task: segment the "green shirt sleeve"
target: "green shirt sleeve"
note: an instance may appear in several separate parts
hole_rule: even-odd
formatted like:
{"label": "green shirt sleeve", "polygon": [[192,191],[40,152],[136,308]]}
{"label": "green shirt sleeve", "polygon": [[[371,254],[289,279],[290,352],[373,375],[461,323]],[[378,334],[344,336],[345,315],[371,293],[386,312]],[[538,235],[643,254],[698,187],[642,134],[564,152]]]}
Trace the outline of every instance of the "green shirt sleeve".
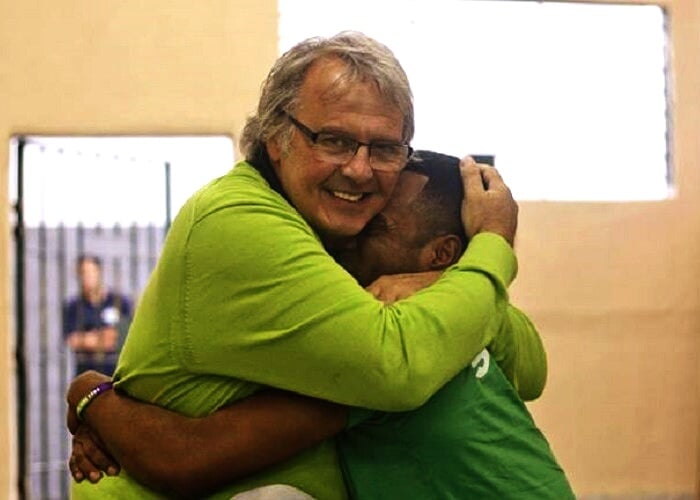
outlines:
{"label": "green shirt sleeve", "polygon": [[[501,332],[488,347],[491,354],[496,361],[506,377],[516,390],[521,399],[525,401],[530,401],[539,397],[544,389],[547,377],[547,362],[545,350],[538,332],[533,324],[523,312],[509,304],[507,308],[506,320],[502,325]],[[363,408],[351,407],[346,428],[351,428],[361,423],[377,413],[373,410],[368,410]]]}
{"label": "green shirt sleeve", "polygon": [[173,238],[185,241],[183,253],[182,303],[173,320],[181,326],[175,330],[173,352],[190,371],[240,379],[285,389],[353,406],[392,411],[407,410],[421,405],[501,333],[506,315],[508,286],[516,274],[516,259],[509,244],[498,235],[485,233],[474,237],[463,257],[434,285],[392,305],[385,305],[367,292],[325,252],[316,235],[296,211],[277,194],[252,182],[239,182],[229,188],[220,185],[212,194],[205,190],[190,206],[189,227],[171,229]]}
{"label": "green shirt sleeve", "polygon": [[501,368],[504,374],[513,385],[521,398],[525,401],[533,400],[539,397],[544,389],[547,377],[547,364],[546,353],[537,329],[525,314],[509,303],[506,310],[506,316],[501,326],[501,330],[488,347],[490,352]]}

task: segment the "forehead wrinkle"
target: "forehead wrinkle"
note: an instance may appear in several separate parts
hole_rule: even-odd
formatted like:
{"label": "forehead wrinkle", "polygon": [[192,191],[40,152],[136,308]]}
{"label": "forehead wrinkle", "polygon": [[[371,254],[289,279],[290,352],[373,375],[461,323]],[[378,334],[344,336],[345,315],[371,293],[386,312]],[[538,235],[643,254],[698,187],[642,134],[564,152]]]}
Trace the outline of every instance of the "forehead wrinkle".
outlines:
{"label": "forehead wrinkle", "polygon": [[365,78],[357,78],[347,77],[343,74],[336,77],[319,95],[320,101],[325,104],[331,104],[341,99],[351,91],[355,85],[369,85],[376,94],[387,104],[394,105],[393,101],[380,92],[378,85],[374,82]]}
{"label": "forehead wrinkle", "polygon": [[377,82],[363,74],[356,68],[352,66],[346,61],[339,57],[325,59],[332,64],[335,59],[341,65],[335,73],[333,78],[326,86],[319,96],[322,102],[327,103],[333,102],[341,98],[350,91],[351,87],[358,84],[368,84],[372,85],[377,93],[386,99],[386,97],[381,91]]}

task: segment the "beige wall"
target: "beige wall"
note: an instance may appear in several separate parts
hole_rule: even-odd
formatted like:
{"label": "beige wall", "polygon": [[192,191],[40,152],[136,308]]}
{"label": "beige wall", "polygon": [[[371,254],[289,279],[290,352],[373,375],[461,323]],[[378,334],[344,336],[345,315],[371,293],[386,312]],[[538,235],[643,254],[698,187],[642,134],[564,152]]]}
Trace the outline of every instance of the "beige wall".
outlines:
{"label": "beige wall", "polygon": [[[697,493],[699,472],[700,376],[698,365],[700,318],[700,151],[697,144],[700,131],[700,4],[697,0],[668,0],[673,42],[674,152],[679,191],[677,199],[659,203],[617,204],[522,203],[518,249],[522,272],[512,291],[517,303],[532,314],[542,333],[550,355],[550,382],[544,397],[531,407],[579,493]],[[276,3],[271,0],[165,0],[105,2],[70,0],[23,2],[0,0],[0,161],[0,199],[8,212],[8,139],[14,134],[103,134],[238,133],[257,96],[259,84],[276,55]],[[0,401],[11,402],[14,394],[10,265],[8,256],[0,262]],[[13,496],[16,464],[14,408],[3,403],[0,416],[0,498]],[[9,256],[12,242],[7,216],[0,219],[0,255]]]}
{"label": "beige wall", "polygon": [[698,431],[700,427],[700,378],[698,358],[700,351],[700,180],[700,3],[696,0],[667,1],[670,14],[674,79],[671,88],[673,104],[674,163],[678,187],[677,199],[660,203],[604,204],[587,205],[542,203],[522,204],[518,250],[523,271],[514,289],[515,300],[533,316],[544,337],[550,358],[550,382],[544,397],[532,406],[536,419],[543,426],[579,494],[605,492],[621,494],[698,493],[700,476]]}

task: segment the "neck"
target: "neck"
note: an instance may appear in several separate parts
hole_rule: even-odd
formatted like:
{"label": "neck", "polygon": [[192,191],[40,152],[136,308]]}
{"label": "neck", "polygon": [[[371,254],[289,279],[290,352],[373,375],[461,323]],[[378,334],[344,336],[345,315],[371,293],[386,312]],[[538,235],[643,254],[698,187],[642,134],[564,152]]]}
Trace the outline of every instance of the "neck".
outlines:
{"label": "neck", "polygon": [[104,296],[104,292],[102,287],[97,287],[91,290],[83,290],[83,297],[91,303],[96,303],[102,300]]}
{"label": "neck", "polygon": [[264,145],[260,144],[255,149],[248,159],[247,159],[248,163],[258,170],[263,177],[268,183],[272,189],[282,195],[289,203],[293,205],[284,190],[279,179],[274,170],[274,168]]}

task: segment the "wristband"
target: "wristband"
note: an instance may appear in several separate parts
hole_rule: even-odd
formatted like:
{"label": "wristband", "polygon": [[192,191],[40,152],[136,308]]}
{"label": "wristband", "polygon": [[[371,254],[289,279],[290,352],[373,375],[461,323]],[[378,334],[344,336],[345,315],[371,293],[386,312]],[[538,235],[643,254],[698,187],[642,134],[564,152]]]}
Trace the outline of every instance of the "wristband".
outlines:
{"label": "wristband", "polygon": [[86,395],[79,401],[76,407],[76,413],[78,420],[83,421],[83,415],[86,409],[92,402],[96,397],[105,392],[113,388],[112,382],[105,382],[98,385],[94,388]]}

